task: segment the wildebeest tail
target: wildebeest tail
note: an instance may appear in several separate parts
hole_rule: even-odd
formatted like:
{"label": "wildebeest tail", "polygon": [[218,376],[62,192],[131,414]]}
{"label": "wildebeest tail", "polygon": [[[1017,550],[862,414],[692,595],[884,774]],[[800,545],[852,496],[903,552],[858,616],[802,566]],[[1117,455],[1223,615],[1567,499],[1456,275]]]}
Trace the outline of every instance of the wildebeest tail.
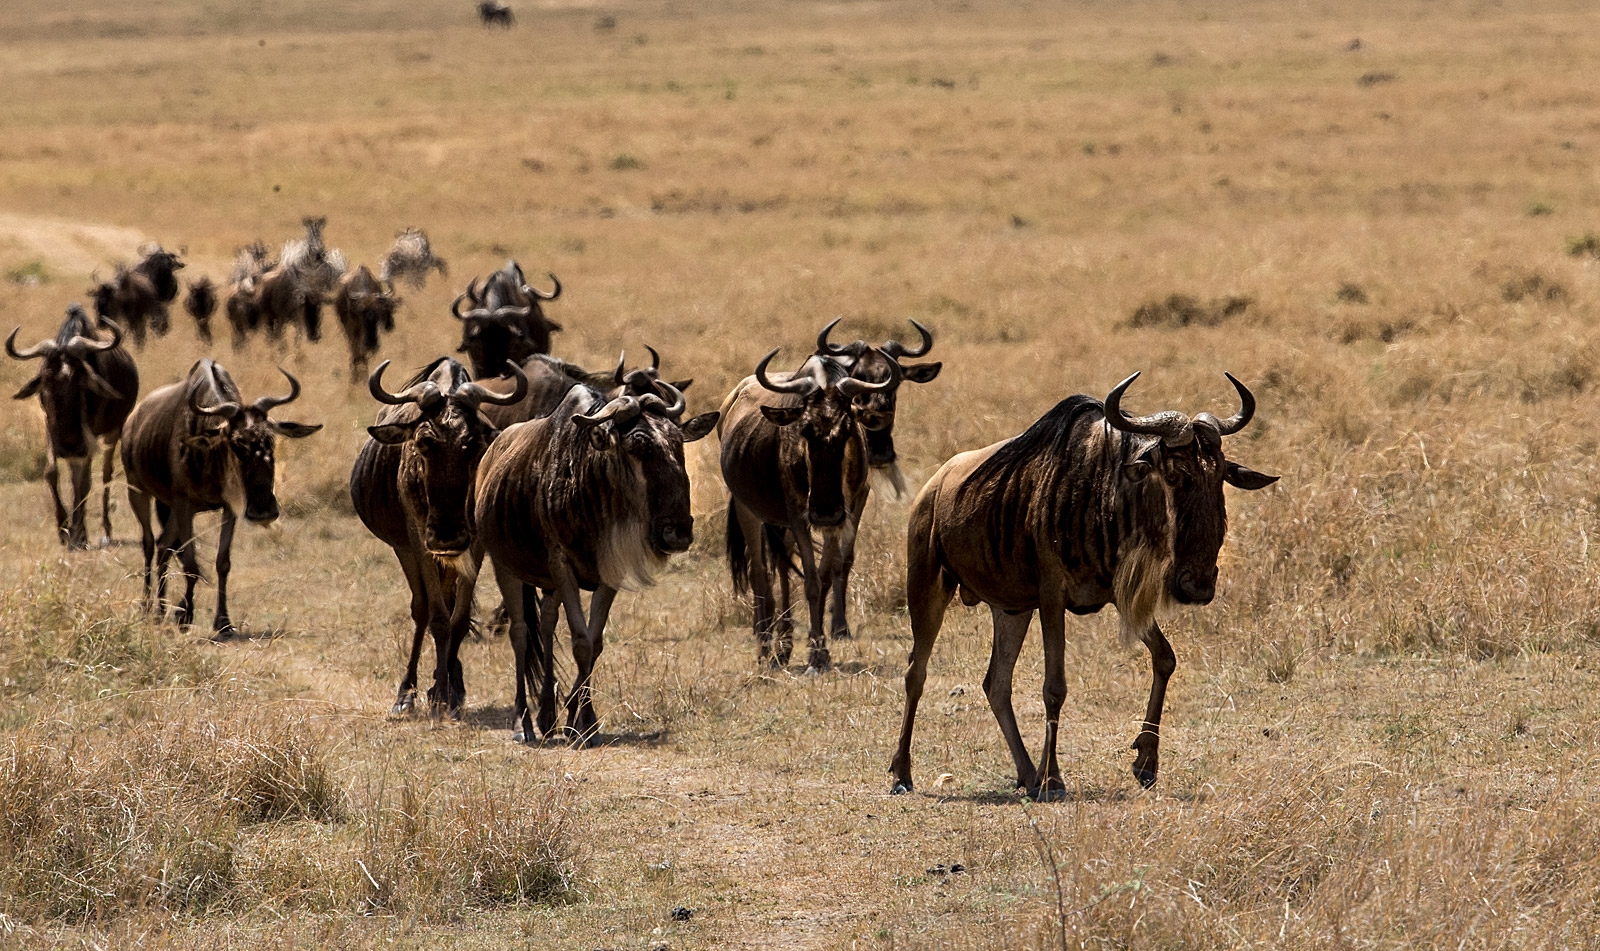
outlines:
{"label": "wildebeest tail", "polygon": [[307,338],[312,342],[320,341],[321,336],[321,319],[322,301],[320,295],[312,293],[306,293],[303,298],[302,305],[302,319]]}
{"label": "wildebeest tail", "polygon": [[727,511],[726,546],[735,594],[749,590],[749,567],[747,543],[739,520],[735,511],[734,503],[730,501]]}
{"label": "wildebeest tail", "polygon": [[803,575],[802,568],[796,563],[789,548],[786,544],[784,529],[775,525],[765,525],[764,538],[766,563],[775,567],[781,571],[788,571],[796,575]]}

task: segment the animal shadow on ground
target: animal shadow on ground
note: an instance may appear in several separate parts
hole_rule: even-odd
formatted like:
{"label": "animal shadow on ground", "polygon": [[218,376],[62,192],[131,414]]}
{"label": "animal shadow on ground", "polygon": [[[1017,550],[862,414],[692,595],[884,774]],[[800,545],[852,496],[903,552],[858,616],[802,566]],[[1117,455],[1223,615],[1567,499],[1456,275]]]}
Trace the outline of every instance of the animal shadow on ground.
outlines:
{"label": "animal shadow on ground", "polygon": [[[1034,802],[1021,791],[1003,783],[999,786],[955,791],[944,795],[939,790],[919,788],[916,792],[941,801],[987,805]],[[1036,802],[1042,806],[1064,803],[1092,803],[1103,804],[1122,803],[1154,794],[1135,788],[1108,788],[1097,786],[1078,786],[1067,788],[1056,798]],[[1196,804],[1210,797],[1207,791],[1192,789],[1178,789],[1159,792],[1163,797]]]}
{"label": "animal shadow on ground", "polygon": [[[467,710],[461,721],[464,725],[504,734],[508,739],[513,731],[512,720],[512,708],[507,704],[492,704]],[[595,748],[611,746],[643,747],[658,747],[665,741],[666,734],[663,729],[643,732],[598,732],[592,737],[589,746]],[[574,740],[557,732],[549,737],[542,737],[524,745],[541,749],[562,749],[574,747]],[[425,702],[418,709],[425,712]]]}
{"label": "animal shadow on ground", "polygon": [[[203,641],[218,645],[254,641],[269,643],[289,633],[286,628],[258,628],[237,625],[225,636],[219,636],[214,632],[201,638]],[[191,625],[191,630],[196,630],[199,625]]]}

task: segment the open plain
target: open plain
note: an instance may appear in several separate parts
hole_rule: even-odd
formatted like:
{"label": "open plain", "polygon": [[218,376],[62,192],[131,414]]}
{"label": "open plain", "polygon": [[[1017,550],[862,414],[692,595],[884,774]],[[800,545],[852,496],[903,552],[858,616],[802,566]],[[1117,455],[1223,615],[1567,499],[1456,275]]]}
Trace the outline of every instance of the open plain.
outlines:
{"label": "open plain", "polygon": [[[823,322],[843,313],[843,339],[906,337],[913,317],[935,329],[942,375],[902,393],[896,443],[915,486],[951,455],[1016,433],[1070,393],[1098,395],[1139,369],[1130,409],[1233,412],[1228,369],[1255,389],[1259,414],[1228,455],[1283,480],[1265,492],[1233,493],[1217,601],[1164,624],[1177,652],[1158,785],[1144,792],[1128,771],[1150,675],[1147,653],[1119,648],[1113,612],[1069,621],[1060,804],[1022,800],[982,689],[989,613],[954,606],[935,652],[915,746],[916,794],[887,795],[909,637],[902,594],[906,500],[873,495],[850,597],[856,637],[834,645],[834,673],[764,670],[725,563],[715,447],[691,446],[698,537],[653,589],[620,596],[595,677],[602,745],[585,750],[510,741],[511,651],[503,636],[468,640],[464,721],[388,717],[410,633],[406,588],[393,555],[353,517],[344,483],[377,406],[347,375],[342,341],[210,348],[251,396],[279,389],[278,362],[306,384],[292,417],[326,427],[279,450],[280,521],[236,537],[230,607],[243,636],[211,643],[209,584],[192,631],[141,617],[137,529],[119,485],[113,546],[69,555],[53,538],[38,402],[0,405],[0,946],[115,948],[1563,948],[1600,946],[1600,492],[1600,22],[1589,0],[902,2],[522,2],[513,30],[483,30],[466,0],[6,2],[0,18],[0,328],[27,344],[54,332],[66,305],[147,239],[186,249],[187,277],[225,278],[235,247],[295,236],[302,215],[327,215],[329,244],[373,264],[402,226],[424,227],[452,270],[407,298],[380,356],[410,368],[455,349],[452,296],[509,257],[562,279],[555,354],[597,369],[657,346],[670,378],[695,377],[690,413],[708,411],[774,345],[796,366]],[[177,309],[174,332],[137,353],[145,393],[178,378],[206,350]],[[1037,630],[1019,665],[1018,717],[1035,753],[1044,732]],[[206,574],[218,531],[214,514],[198,521]],[[33,370],[6,359],[0,381],[10,394]],[[485,572],[479,614],[498,602]]]}

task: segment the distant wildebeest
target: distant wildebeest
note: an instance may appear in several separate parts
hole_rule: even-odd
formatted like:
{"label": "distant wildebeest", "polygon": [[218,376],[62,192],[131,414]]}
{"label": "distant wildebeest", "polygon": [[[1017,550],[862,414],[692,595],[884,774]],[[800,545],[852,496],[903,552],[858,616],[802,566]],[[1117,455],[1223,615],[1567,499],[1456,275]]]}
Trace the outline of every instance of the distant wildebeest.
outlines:
{"label": "distant wildebeest", "polygon": [[158,300],[165,304],[169,304],[177,298],[179,288],[175,272],[185,267],[178,254],[166,251],[157,243],[140,248],[141,259],[132,269],[149,279],[156,292]]}
{"label": "distant wildebeest", "polygon": [[515,19],[512,9],[500,0],[481,0],[477,5],[477,10],[482,26],[488,27],[497,25],[508,30],[514,25]]}
{"label": "distant wildebeest", "polygon": [[259,285],[263,277],[278,265],[263,242],[257,241],[238,249],[229,280],[232,289],[226,307],[227,316],[232,330],[232,343],[235,350],[242,347],[250,335],[260,328],[262,315],[259,299]]}
{"label": "distant wildebeest", "polygon": [[436,270],[441,277],[448,277],[448,266],[445,260],[434,255],[427,235],[421,229],[407,228],[397,233],[394,244],[384,258],[380,267],[379,279],[386,282],[403,281],[415,290],[423,290],[429,272]]}
{"label": "distant wildebeest", "polygon": [[215,285],[209,277],[203,276],[188,284],[188,293],[184,302],[185,309],[194,320],[197,333],[201,341],[208,346],[214,341],[210,320],[217,309],[217,293]]}
{"label": "distant wildebeest", "polygon": [[[797,372],[772,378],[766,373],[776,348],[724,399],[720,426],[722,475],[730,493],[727,530],[727,552],[736,591],[748,586],[754,599],[754,627],[762,659],[786,666],[792,649],[789,619],[776,612],[772,586],[774,569],[787,601],[787,544],[783,533],[788,531],[800,560],[810,617],[808,669],[822,671],[832,667],[822,607],[842,568],[844,547],[852,544],[859,511],[852,515],[852,506],[865,497],[868,475],[858,407],[861,397],[898,387],[904,373],[898,361],[887,361],[888,378],[870,383],[851,377],[849,366],[826,354],[812,354]],[[823,536],[820,563],[812,542],[813,528]],[[836,609],[835,628],[844,627],[842,612]]]}
{"label": "distant wildebeest", "polygon": [[334,294],[340,279],[349,269],[344,254],[339,249],[326,247],[322,233],[326,223],[326,217],[308,217],[301,220],[307,232],[304,238],[290,240],[283,245],[277,264],[277,268],[293,273],[299,283],[308,291],[315,294],[319,302]]}
{"label": "distant wildebeest", "polygon": [[154,284],[148,276],[123,265],[117,265],[112,280],[98,283],[89,289],[98,318],[115,321],[129,333],[138,347],[142,348],[149,333],[153,332],[159,337],[169,330],[169,317],[166,304],[162,301]]}
{"label": "distant wildebeest", "polygon": [[[489,277],[480,292],[476,277],[452,305],[452,314],[462,322],[462,339],[457,351],[468,355],[475,378],[485,378],[497,374],[507,361],[520,363],[536,353],[550,353],[550,336],[562,327],[544,316],[541,303],[557,300],[561,293],[561,282],[551,273],[555,289],[547,294],[528,285],[519,264],[513,260]],[[463,313],[464,303],[470,307]]]}
{"label": "distant wildebeest", "polygon": [[[1124,643],[1145,642],[1152,657],[1153,680],[1143,728],[1134,742],[1133,774],[1145,788],[1157,781],[1160,714],[1176,658],[1156,619],[1171,604],[1207,604],[1215,594],[1218,554],[1227,531],[1223,483],[1253,491],[1277,480],[1224,458],[1223,438],[1241,431],[1254,414],[1255,400],[1247,388],[1229,375],[1242,401],[1240,412],[1224,421],[1204,412],[1192,418],[1173,410],[1135,419],[1121,410],[1120,401],[1137,372],[1114,387],[1104,402],[1082,395],[1063,400],[1019,436],[951,458],[926,485],[914,501],[908,532],[907,599],[914,641],[905,678],[906,702],[902,730],[890,770],[896,794],[912,790],[910,741],[928,660],[951,597],[958,591],[965,605],[989,604],[993,621],[993,647],[984,689],[1015,763],[1018,785],[1036,798],[1055,798],[1064,792],[1056,755],[1059,712],[1066,696],[1065,613],[1088,614],[1115,603]],[[1045,662],[1044,698],[1046,725],[1043,753],[1036,768],[1021,738],[1011,703],[1012,673],[1035,610],[1040,614]]]}
{"label": "distant wildebeest", "polygon": [[[54,339],[43,341],[25,351],[16,350],[15,340],[19,327],[6,340],[6,353],[16,360],[42,360],[37,374],[13,396],[19,400],[37,396],[46,415],[47,463],[44,474],[52,495],[60,540],[71,549],[87,548],[86,516],[97,440],[104,445],[105,453],[102,469],[102,545],[110,544],[110,484],[117,447],[125,421],[137,400],[139,380],[133,357],[121,346],[122,332],[114,322],[102,321],[111,336],[103,340],[80,305],[72,304]],[[63,506],[57,469],[61,460],[68,462],[73,498],[70,512]]]}
{"label": "distant wildebeest", "polygon": [[357,383],[366,373],[369,359],[378,349],[380,333],[394,330],[394,313],[401,300],[395,295],[393,282],[380,282],[364,264],[342,278],[334,303],[334,310],[349,347],[351,383]]}
{"label": "distant wildebeest", "polygon": [[[294,401],[302,391],[296,378],[280,369],[291,386],[286,397],[262,397],[246,405],[229,373],[207,358],[195,363],[185,380],[157,389],[138,404],[126,422],[121,456],[129,485],[129,500],[142,529],[146,608],[162,615],[165,611],[166,566],[169,555],[179,556],[187,588],[175,614],[178,625],[187,626],[194,617],[194,589],[199,573],[193,522],[195,514],[221,508],[222,518],[216,561],[217,606],[213,629],[220,639],[234,634],[227,606],[227,580],[231,565],[230,546],[239,514],[256,524],[270,523],[280,515],[275,493],[275,437],[304,438],[322,427],[268,418],[271,409]],[[151,501],[162,524],[159,543],[151,527]]]}
{"label": "distant wildebeest", "polygon": [[[555,725],[553,642],[558,606],[565,610],[577,669],[567,701],[566,727],[577,739],[592,740],[598,721],[592,702],[591,678],[615,593],[649,585],[669,555],[689,549],[693,524],[682,444],[704,437],[717,422],[718,413],[707,413],[679,424],[687,404],[680,390],[642,374],[623,386],[649,386],[641,397],[624,391],[610,397],[587,385],[573,385],[550,415],[507,427],[485,455],[478,474],[475,519],[483,552],[491,558],[509,619],[516,662],[515,726],[519,740],[535,736],[527,702],[527,681],[535,680],[540,693],[538,723],[541,735],[551,736]],[[530,614],[540,625],[538,643],[529,645]],[[586,616],[579,592],[594,591]],[[537,589],[547,593],[540,608]]]}
{"label": "distant wildebeest", "polygon": [[414,703],[423,632],[432,632],[436,655],[434,682],[428,693],[430,705],[459,718],[466,697],[458,650],[469,623],[478,564],[471,553],[473,488],[481,457],[499,431],[482,413],[483,406],[518,404],[528,392],[528,380],[519,366],[509,367],[516,384],[509,393],[493,393],[470,381],[465,366],[443,356],[416,374],[398,394],[387,391],[381,383],[387,360],[369,376],[369,391],[384,406],[350,473],[350,492],[356,513],[372,533],[392,547],[409,584],[414,628],[412,647],[392,712],[406,713]]}

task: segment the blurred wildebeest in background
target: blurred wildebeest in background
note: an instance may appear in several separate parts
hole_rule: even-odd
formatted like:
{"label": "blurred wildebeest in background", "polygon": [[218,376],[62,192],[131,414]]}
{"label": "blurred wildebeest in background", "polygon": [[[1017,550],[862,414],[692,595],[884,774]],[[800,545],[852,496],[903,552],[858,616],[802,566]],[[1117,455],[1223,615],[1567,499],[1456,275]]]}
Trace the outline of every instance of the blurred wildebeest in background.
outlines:
{"label": "blurred wildebeest in background", "polygon": [[217,309],[217,293],[215,285],[209,277],[203,276],[198,279],[188,283],[188,293],[184,302],[185,309],[194,320],[197,333],[201,341],[208,346],[214,341],[210,320]]}
{"label": "blurred wildebeest in background", "polygon": [[425,232],[415,228],[407,228],[397,233],[394,244],[384,258],[380,268],[379,279],[388,282],[403,282],[415,290],[423,290],[429,272],[436,270],[442,278],[448,276],[447,262],[433,254],[429,240]]}
{"label": "blurred wildebeest in background", "polygon": [[477,10],[482,26],[488,27],[497,25],[508,30],[514,25],[515,18],[512,9],[500,0],[481,0],[477,5]]}
{"label": "blurred wildebeest in background", "polygon": [[[46,415],[47,457],[45,476],[53,497],[59,538],[70,550],[88,547],[85,519],[97,441],[104,444],[105,453],[102,470],[102,545],[110,544],[110,484],[117,447],[125,421],[137,400],[139,381],[134,359],[121,345],[122,332],[113,321],[102,321],[110,339],[102,339],[80,305],[72,304],[55,337],[20,352],[14,342],[20,327],[6,339],[6,352],[16,360],[42,360],[36,375],[13,396],[20,400],[37,396]],[[71,512],[64,507],[59,486],[58,463],[64,459],[68,463],[73,495]]]}
{"label": "blurred wildebeest in background", "polygon": [[111,280],[97,283],[89,289],[99,319],[114,321],[127,330],[136,345],[142,348],[149,333],[153,332],[159,337],[169,330],[169,317],[166,304],[162,301],[152,280],[144,274],[123,265],[118,265]]}

